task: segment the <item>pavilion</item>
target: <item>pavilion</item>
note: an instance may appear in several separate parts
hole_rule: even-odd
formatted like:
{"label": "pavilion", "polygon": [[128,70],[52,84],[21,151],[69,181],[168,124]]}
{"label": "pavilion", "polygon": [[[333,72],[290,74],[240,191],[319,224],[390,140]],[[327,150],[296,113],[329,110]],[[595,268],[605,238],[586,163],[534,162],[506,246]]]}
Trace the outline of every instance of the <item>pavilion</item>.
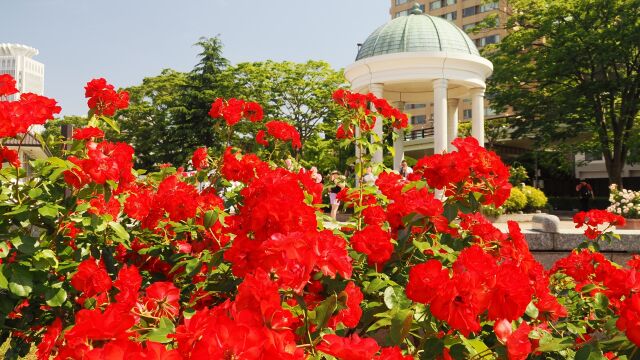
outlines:
{"label": "pavilion", "polygon": [[[405,103],[433,103],[433,129],[420,139],[406,141],[402,133],[394,143],[394,168],[398,169],[406,151],[412,147],[418,147],[422,150],[433,149],[434,154],[452,150],[450,142],[458,136],[458,110],[463,98],[472,98],[472,135],[484,146],[484,96],[486,85],[485,81],[493,71],[493,64],[481,56],[475,45],[465,32],[454,24],[444,19],[424,14],[419,5],[415,4],[409,15],[396,18],[376,29],[360,46],[355,62],[345,69],[345,76],[350,83],[353,91],[364,93],[370,92],[379,97],[383,97],[403,111]],[[381,163],[383,158],[382,150],[373,155],[373,163]],[[374,131],[382,135],[382,124],[378,122]]]}

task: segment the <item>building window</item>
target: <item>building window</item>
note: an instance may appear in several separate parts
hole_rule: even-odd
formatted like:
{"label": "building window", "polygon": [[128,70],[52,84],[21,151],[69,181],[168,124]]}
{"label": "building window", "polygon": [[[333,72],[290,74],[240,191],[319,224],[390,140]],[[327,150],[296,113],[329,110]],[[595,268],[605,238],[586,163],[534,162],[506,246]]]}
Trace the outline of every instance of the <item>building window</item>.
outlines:
{"label": "building window", "polygon": [[482,13],[498,9],[498,2],[496,1],[497,2],[493,2],[480,5],[479,13]]}
{"label": "building window", "polygon": [[400,5],[404,4],[408,2],[408,0],[396,0],[395,2],[396,6],[399,5]]}
{"label": "building window", "polygon": [[473,16],[474,15],[494,10],[499,8],[498,2],[493,2],[485,4],[468,7],[463,9],[463,17]]}
{"label": "building window", "polygon": [[464,25],[463,26],[463,30],[466,32],[468,32],[472,30],[476,27],[478,23],[476,22],[468,24]]}
{"label": "building window", "polygon": [[426,115],[417,115],[411,117],[411,124],[414,125],[426,124]]}
{"label": "building window", "polygon": [[585,161],[589,162],[594,161],[602,161],[603,159],[603,155],[601,151],[592,151],[594,152],[589,152],[585,153]]}
{"label": "building window", "polygon": [[441,15],[441,17],[449,21],[453,21],[457,19],[457,12],[455,11],[453,12],[452,12]]}
{"label": "building window", "polygon": [[475,6],[471,6],[473,7],[468,7],[463,9],[462,12],[462,16],[465,17],[472,16],[476,14],[476,9],[479,7]]}
{"label": "building window", "polygon": [[484,112],[485,112],[485,116],[495,116],[497,114],[496,110],[489,106],[490,107],[485,107]]}
{"label": "building window", "polygon": [[431,1],[430,4],[430,10],[434,10],[439,9],[446,6],[455,5],[457,2],[457,0],[438,0],[434,1]]}
{"label": "building window", "polygon": [[414,109],[421,109],[426,107],[426,104],[415,103],[405,104],[405,110]]}
{"label": "building window", "polygon": [[463,112],[463,119],[468,119],[472,118],[472,110],[470,109],[464,109]]}
{"label": "building window", "polygon": [[499,35],[495,34],[496,35],[492,35],[478,39],[475,40],[477,48],[478,47],[483,47],[490,44],[494,44],[499,43],[500,39]]}
{"label": "building window", "polygon": [[409,10],[405,10],[397,12],[396,12],[395,16],[396,18],[401,16],[405,16],[409,15]]}

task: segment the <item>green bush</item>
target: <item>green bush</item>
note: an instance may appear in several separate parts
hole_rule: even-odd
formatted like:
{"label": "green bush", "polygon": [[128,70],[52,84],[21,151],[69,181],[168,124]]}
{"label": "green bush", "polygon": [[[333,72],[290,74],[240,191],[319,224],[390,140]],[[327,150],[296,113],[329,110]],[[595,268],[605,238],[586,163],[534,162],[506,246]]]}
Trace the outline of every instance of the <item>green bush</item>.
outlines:
{"label": "green bush", "polygon": [[522,190],[527,199],[526,209],[533,210],[537,210],[546,208],[548,201],[547,197],[542,191],[531,186],[525,186]]}
{"label": "green bush", "polygon": [[527,196],[517,187],[513,187],[509,197],[503,206],[507,213],[512,213],[517,212],[522,210],[526,207],[527,203]]}

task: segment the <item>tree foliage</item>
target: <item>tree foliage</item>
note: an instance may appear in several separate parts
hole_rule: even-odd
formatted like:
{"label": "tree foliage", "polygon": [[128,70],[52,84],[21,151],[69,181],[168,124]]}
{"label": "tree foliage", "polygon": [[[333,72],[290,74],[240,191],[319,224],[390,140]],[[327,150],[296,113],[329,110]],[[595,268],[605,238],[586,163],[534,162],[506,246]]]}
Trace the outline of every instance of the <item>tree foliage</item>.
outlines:
{"label": "tree foliage", "polygon": [[324,61],[310,61],[303,63],[266,61],[262,62],[248,62],[231,65],[223,55],[221,42],[218,38],[202,39],[195,45],[201,48],[198,64],[187,74],[168,69],[156,76],[145,78],[142,84],[125,89],[131,93],[131,107],[117,114],[123,130],[118,138],[133,144],[139,156],[137,166],[148,169],[159,163],[184,163],[197,146],[204,145],[220,154],[228,144],[250,151],[258,151],[253,136],[256,124],[250,123],[239,124],[233,130],[237,136],[232,136],[222,122],[209,117],[208,112],[214,99],[218,97],[235,97],[264,104],[265,119],[270,120],[278,119],[291,122],[300,133],[303,147],[299,154],[292,154],[305,164],[318,166],[323,172],[345,167],[347,154],[336,146],[333,138],[338,120],[345,114],[331,102],[331,92],[345,83],[341,71],[335,71]]}
{"label": "tree foliage", "polygon": [[485,53],[494,64],[495,70],[488,86],[493,105],[500,107],[512,106],[518,117],[515,122],[517,129],[515,136],[527,134],[546,144],[575,137],[580,132],[592,137],[604,156],[611,183],[620,183],[622,169],[630,154],[638,150],[632,135],[638,132],[638,116],[640,96],[640,0],[513,0],[506,27],[511,32],[494,48],[490,48]]}

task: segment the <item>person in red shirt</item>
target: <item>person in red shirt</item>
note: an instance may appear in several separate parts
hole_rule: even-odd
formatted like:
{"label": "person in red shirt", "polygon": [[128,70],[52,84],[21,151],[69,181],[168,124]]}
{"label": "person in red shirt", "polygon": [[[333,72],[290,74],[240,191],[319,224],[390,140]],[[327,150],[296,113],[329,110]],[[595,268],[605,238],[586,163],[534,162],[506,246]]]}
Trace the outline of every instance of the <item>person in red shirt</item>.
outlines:
{"label": "person in red shirt", "polygon": [[576,187],[581,204],[581,211],[589,211],[590,208],[589,203],[590,199],[594,198],[594,194],[591,185],[587,183],[585,179],[580,179],[580,183]]}

